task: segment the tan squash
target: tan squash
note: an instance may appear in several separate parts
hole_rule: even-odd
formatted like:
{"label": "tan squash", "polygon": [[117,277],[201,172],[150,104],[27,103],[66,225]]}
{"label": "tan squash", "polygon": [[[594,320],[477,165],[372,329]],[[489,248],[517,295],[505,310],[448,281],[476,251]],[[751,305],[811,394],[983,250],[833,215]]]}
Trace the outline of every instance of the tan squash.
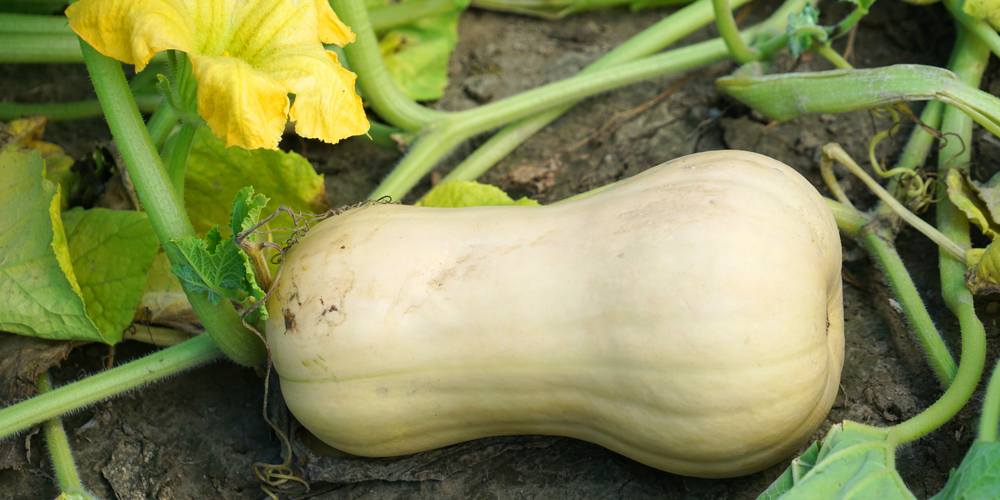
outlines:
{"label": "tan squash", "polygon": [[646,171],[589,197],[543,207],[431,208],[373,204],[323,221],[289,252],[269,307],[266,332],[287,405],[299,421],[320,439],[341,450],[361,456],[391,456],[422,451],[485,436],[520,434],[562,435],[590,441],[654,467],[680,474],[707,477],[735,476],[763,469],[789,456],[810,437],[828,413],[838,390],[844,351],[840,240],[834,219],[817,191],[794,170],[773,159],[747,152],[723,151],[687,156]]}

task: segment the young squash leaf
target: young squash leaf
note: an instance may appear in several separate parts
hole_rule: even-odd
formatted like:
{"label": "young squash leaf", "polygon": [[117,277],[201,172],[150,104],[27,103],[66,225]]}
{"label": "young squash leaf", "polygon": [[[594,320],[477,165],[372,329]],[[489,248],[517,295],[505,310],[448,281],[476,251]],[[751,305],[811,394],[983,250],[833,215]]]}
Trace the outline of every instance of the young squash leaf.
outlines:
{"label": "young squash leaf", "polygon": [[885,441],[885,431],[848,421],[833,426],[825,438],[811,447],[798,459],[764,492],[759,496],[757,500],[823,500],[827,499],[850,500],[915,500],[915,496],[908,490],[894,467],[895,459],[895,447]]}
{"label": "young squash leaf", "polygon": [[931,500],[991,500],[1000,498],[1000,443],[975,440],[957,470],[953,469],[945,486],[940,492],[931,498]]}
{"label": "young squash leaf", "polygon": [[[217,226],[208,231],[204,240],[196,237],[190,237],[168,243],[182,260],[170,268],[186,289],[199,293],[205,293],[211,303],[216,304],[223,299],[239,303],[246,309],[263,298],[265,293],[258,285],[249,257],[235,243],[235,232],[223,238]],[[262,194],[254,196],[253,187],[245,187],[238,192],[234,200],[232,215],[229,226],[231,231],[240,232],[256,224],[259,213],[268,200]],[[259,315],[260,319],[267,319],[266,308],[258,308],[247,321],[254,322]]]}
{"label": "young squash leaf", "polygon": [[536,206],[540,204],[536,201],[525,197],[516,200],[512,199],[503,191],[496,186],[470,181],[452,181],[435,186],[415,205],[431,207],[461,207],[507,205],[515,205]]}
{"label": "young squash leaf", "polygon": [[808,3],[804,8],[801,13],[794,13],[789,16],[789,22],[786,28],[788,39],[788,48],[793,57],[797,57],[803,52],[808,50],[813,41],[814,29],[820,25],[818,23],[820,11]]}

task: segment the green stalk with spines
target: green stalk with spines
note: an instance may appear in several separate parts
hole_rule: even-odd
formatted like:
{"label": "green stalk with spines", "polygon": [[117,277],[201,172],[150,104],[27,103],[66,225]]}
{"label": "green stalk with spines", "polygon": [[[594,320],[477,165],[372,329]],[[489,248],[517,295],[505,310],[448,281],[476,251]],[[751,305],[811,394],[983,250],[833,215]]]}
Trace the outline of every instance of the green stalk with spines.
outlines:
{"label": "green stalk with spines", "polygon": [[[890,222],[897,215],[886,203],[880,202],[874,210],[872,220],[863,228],[861,241],[885,276],[891,289],[902,307],[904,315],[935,374],[944,387],[948,387],[954,379],[957,369],[957,365],[931,318],[920,296],[893,243],[898,226]],[[913,131],[897,163],[897,168],[913,170],[924,164],[935,139],[933,135],[918,125]],[[934,129],[940,128],[944,105],[939,101],[929,101],[919,118],[923,124]],[[893,177],[886,190],[895,193],[898,187],[897,177]]]}
{"label": "green stalk with spines", "polygon": [[[97,498],[84,487],[79,476],[68,438],[65,432],[61,418],[55,417],[44,422],[44,433],[51,460],[52,466],[56,476],[58,486],[64,495],[68,495],[72,498],[84,500],[97,500]],[[43,394],[53,390],[50,376],[46,371],[38,376],[37,383],[38,393]]]}
{"label": "green stalk with spines", "polygon": [[[102,55],[81,39],[80,43],[91,78],[111,130],[140,200],[147,212],[151,224],[172,263],[182,262],[170,241],[196,236],[194,229],[163,165],[133,100],[119,62]],[[205,294],[187,292],[187,298],[206,329],[219,346],[231,359],[245,366],[259,365],[265,361],[266,355],[263,343],[258,337],[243,326],[240,316],[229,302],[223,301],[216,305],[211,304]]]}
{"label": "green stalk with spines", "polygon": [[0,409],[0,439],[4,438],[50,419],[109,398],[177,373],[215,360],[225,356],[208,335],[203,334],[189,340],[127,363],[60,387],[22,402]]}
{"label": "green stalk with spines", "polygon": [[963,82],[947,69],[922,65],[901,64],[870,69],[820,71],[809,73],[790,73],[761,76],[736,75],[719,78],[716,82],[716,87],[776,120],[787,121],[809,113],[840,113],[895,104],[900,101],[939,100],[960,109],[990,132],[1000,136],[1000,99]]}
{"label": "green stalk with spines", "polygon": [[[985,329],[976,314],[972,295],[965,285],[965,266],[949,253],[939,250],[942,295],[948,308],[958,317],[962,336],[961,359],[954,381],[938,401],[916,416],[891,428],[886,440],[899,444],[904,444],[919,438],[940,427],[957,413],[973,394],[983,373],[986,353]],[[971,144],[973,119],[958,109],[949,106],[944,113],[941,130],[949,138],[939,153],[939,175],[943,176],[948,168],[965,168],[972,154],[967,145]],[[973,87],[978,87],[990,53],[987,47],[965,29],[959,28],[959,35],[948,67],[965,83]],[[961,211],[944,195],[937,205],[937,228],[953,241],[966,247],[970,246],[969,221]]]}
{"label": "green stalk with spines", "polygon": [[955,378],[958,368],[950,352],[944,343],[919,294],[913,281],[893,243],[893,228],[885,223],[885,219],[875,218],[860,231],[860,241],[869,254],[881,270],[900,305],[916,339],[936,376],[944,387],[948,387]]}

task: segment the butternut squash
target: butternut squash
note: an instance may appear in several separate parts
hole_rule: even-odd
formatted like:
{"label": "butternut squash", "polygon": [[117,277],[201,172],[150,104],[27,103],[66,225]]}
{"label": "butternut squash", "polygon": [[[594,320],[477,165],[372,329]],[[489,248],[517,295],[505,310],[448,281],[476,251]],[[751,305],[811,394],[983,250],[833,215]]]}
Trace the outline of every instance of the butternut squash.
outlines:
{"label": "butternut squash", "polygon": [[269,301],[266,334],[288,408],[305,427],[329,445],[358,456],[390,456],[412,453],[486,436],[521,434],[561,435],[587,440],[661,470],[692,476],[725,477],[755,472],[788,457],[808,439],[825,418],[838,391],[844,348],[840,241],[835,221],[818,192],[798,172],[775,160],[749,152],[721,151],[687,156],[653,168],[588,197],[543,207],[431,208],[382,204],[355,209],[321,222],[287,253],[281,276]]}

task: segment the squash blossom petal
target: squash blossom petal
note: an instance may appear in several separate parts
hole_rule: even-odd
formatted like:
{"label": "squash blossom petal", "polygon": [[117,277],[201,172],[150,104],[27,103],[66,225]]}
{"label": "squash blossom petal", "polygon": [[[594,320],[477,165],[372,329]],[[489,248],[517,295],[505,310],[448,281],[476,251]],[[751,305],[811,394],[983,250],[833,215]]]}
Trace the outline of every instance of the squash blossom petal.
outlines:
{"label": "squash blossom petal", "polygon": [[[335,53],[325,50],[321,43],[344,45],[354,40],[354,33],[341,22],[325,0],[82,0],[69,6],[66,11],[72,29],[99,52],[129,64],[141,71],[156,52],[171,49],[188,53],[198,85],[197,97],[199,113],[216,135],[226,140],[228,146],[276,149],[286,121],[291,118],[299,135],[335,143],[344,138],[366,133],[369,126],[360,98],[354,91],[355,75],[339,64]],[[290,103],[289,94],[295,95],[294,104]]]}

